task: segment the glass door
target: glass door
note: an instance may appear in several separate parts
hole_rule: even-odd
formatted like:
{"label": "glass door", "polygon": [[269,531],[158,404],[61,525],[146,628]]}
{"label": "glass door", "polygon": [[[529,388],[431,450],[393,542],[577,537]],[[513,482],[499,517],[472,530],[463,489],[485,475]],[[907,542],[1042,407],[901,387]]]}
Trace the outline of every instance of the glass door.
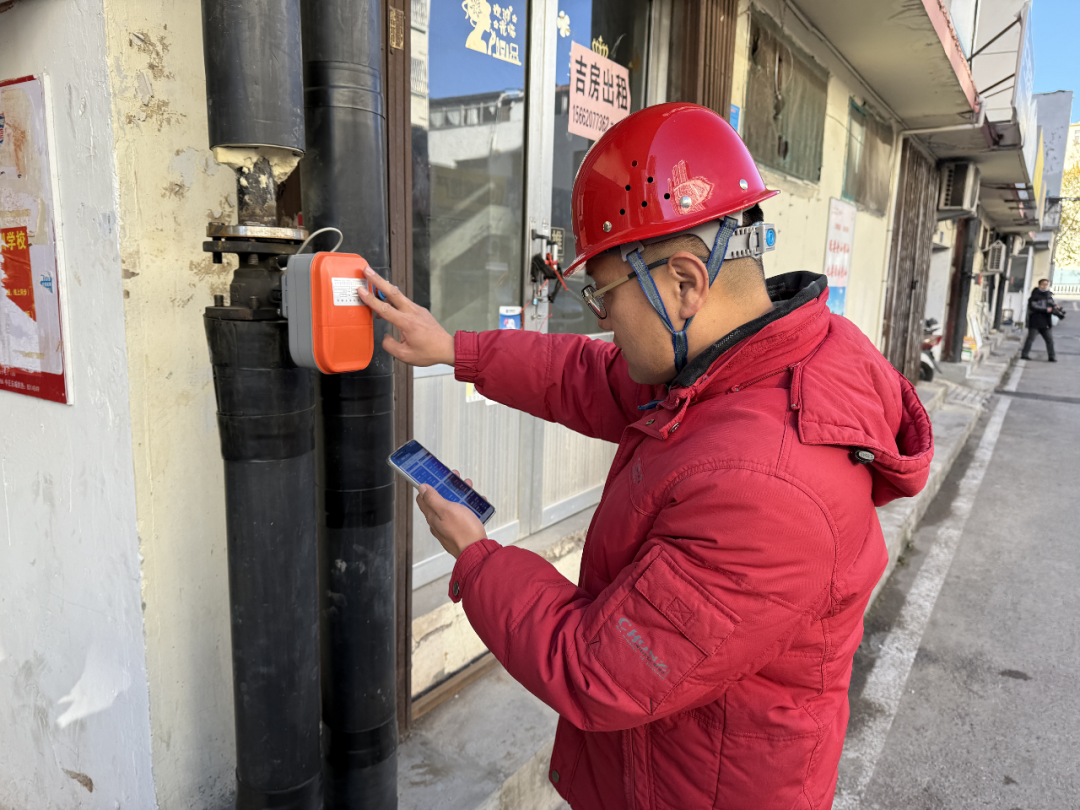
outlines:
{"label": "glass door", "polygon": [[[551,298],[558,281],[535,279],[534,267],[552,252],[565,264],[575,251],[569,209],[574,176],[593,140],[571,122],[571,95],[579,91],[623,115],[664,99],[655,88],[667,83],[668,22],[674,0],[537,0],[505,4],[481,0],[412,0],[412,84],[414,296],[450,331],[514,327],[543,332],[579,333],[606,340],[580,298],[584,273]],[[417,439],[449,464],[466,471],[498,510],[488,527],[493,538],[508,544],[596,503],[615,448],[487,401],[445,368],[414,370],[414,431]],[[413,518],[414,585],[419,588],[451,571],[453,560],[440,549],[417,509]],[[664,48],[649,40],[652,31],[661,31]],[[574,66],[572,52],[589,67]]]}
{"label": "glass door", "polygon": [[[620,120],[646,104],[646,78],[650,70],[649,41],[654,5],[652,0],[554,0],[554,66],[545,77],[549,94],[553,94],[551,116],[540,125],[550,134],[549,188],[545,188],[550,237],[565,267],[576,252],[571,219],[571,194],[577,171],[600,131],[578,112],[586,108],[608,122]],[[537,426],[531,480],[534,488],[528,511],[532,531],[539,530],[598,502],[616,446],[600,440],[586,438],[561,426],[543,423]],[[600,340],[610,339],[581,300],[580,291],[589,282],[582,271],[566,281],[568,288],[556,290],[544,317],[544,332],[585,334]]]}
{"label": "glass door", "polygon": [[[497,329],[501,307],[521,306],[524,249],[520,231],[525,215],[525,141],[530,106],[526,91],[526,74],[529,62],[527,5],[524,1],[505,4],[476,0],[412,0],[412,92],[414,297],[450,331]],[[456,381],[449,366],[414,371],[414,428],[416,439],[450,465],[466,472],[497,509],[488,526],[491,537],[502,542],[516,542],[521,528],[518,519],[520,414],[483,399],[471,387]],[[414,506],[413,556],[415,588],[448,574],[454,561],[430,534],[419,510]]]}

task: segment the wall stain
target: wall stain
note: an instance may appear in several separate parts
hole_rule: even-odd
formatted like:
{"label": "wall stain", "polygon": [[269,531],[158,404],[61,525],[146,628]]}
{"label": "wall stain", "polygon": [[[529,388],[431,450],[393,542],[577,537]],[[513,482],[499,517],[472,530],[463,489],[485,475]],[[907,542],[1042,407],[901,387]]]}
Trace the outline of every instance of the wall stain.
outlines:
{"label": "wall stain", "polygon": [[158,132],[162,131],[163,127],[167,124],[171,125],[188,116],[171,110],[171,103],[167,100],[154,97],[137,112],[126,114],[125,123],[129,125],[137,125],[142,122],[156,123]]}
{"label": "wall stain", "polygon": [[171,48],[164,34],[155,40],[148,32],[132,32],[129,39],[130,45],[142,54],[147,57],[147,68],[154,80],[170,79],[174,77],[174,73],[166,71],[164,64],[164,58]]}
{"label": "wall stain", "polygon": [[212,295],[220,294],[228,296],[230,286],[233,267],[231,263],[214,264],[211,255],[205,255],[202,259],[189,261],[189,270],[192,275],[192,279],[189,283],[189,287],[196,288],[203,282],[209,282],[209,290]]}
{"label": "wall stain", "polygon": [[88,792],[93,793],[94,787],[93,781],[89,776],[84,773],[63,769],[64,773],[70,778],[82,785]]}

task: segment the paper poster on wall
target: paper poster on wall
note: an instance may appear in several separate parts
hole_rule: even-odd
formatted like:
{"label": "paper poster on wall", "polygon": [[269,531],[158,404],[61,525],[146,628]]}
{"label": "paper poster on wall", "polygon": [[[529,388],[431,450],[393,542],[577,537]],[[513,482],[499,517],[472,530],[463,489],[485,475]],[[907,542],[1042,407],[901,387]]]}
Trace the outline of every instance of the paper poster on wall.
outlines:
{"label": "paper poster on wall", "polygon": [[855,206],[841,199],[831,198],[829,212],[824,271],[828,279],[829,292],[828,305],[831,312],[840,315],[844,314],[853,247],[856,212]]}
{"label": "paper poster on wall", "polygon": [[63,403],[70,402],[61,326],[61,311],[52,176],[46,131],[44,92],[41,79],[31,77],[0,82],[0,389]]}
{"label": "paper poster on wall", "polygon": [[629,115],[630,109],[628,69],[577,42],[572,42],[570,54],[571,61],[570,74],[568,131],[595,141],[613,125]]}

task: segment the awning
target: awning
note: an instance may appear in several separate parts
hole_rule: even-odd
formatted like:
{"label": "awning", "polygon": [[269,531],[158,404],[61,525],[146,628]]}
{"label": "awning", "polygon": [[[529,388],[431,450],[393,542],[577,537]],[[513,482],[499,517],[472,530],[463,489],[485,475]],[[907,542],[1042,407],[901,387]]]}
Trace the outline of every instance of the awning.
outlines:
{"label": "awning", "polygon": [[941,0],[908,0],[899,3],[862,0],[793,0],[798,10],[843,56],[869,86],[902,121],[905,128],[919,129],[960,124],[970,121],[979,101],[966,58]]}

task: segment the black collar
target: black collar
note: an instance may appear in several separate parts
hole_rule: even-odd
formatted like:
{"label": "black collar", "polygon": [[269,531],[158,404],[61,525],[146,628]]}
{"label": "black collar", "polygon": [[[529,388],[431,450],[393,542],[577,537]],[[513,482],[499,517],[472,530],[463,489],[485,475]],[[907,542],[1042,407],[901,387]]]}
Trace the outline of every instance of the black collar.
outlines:
{"label": "black collar", "polygon": [[804,305],[818,298],[827,287],[826,275],[802,271],[797,271],[765,279],[767,291],[775,306],[771,311],[737,328],[710,346],[690,361],[669,386],[689,387],[705,373],[722,354],[740,342],[755,334],[769,324],[789,314]]}

